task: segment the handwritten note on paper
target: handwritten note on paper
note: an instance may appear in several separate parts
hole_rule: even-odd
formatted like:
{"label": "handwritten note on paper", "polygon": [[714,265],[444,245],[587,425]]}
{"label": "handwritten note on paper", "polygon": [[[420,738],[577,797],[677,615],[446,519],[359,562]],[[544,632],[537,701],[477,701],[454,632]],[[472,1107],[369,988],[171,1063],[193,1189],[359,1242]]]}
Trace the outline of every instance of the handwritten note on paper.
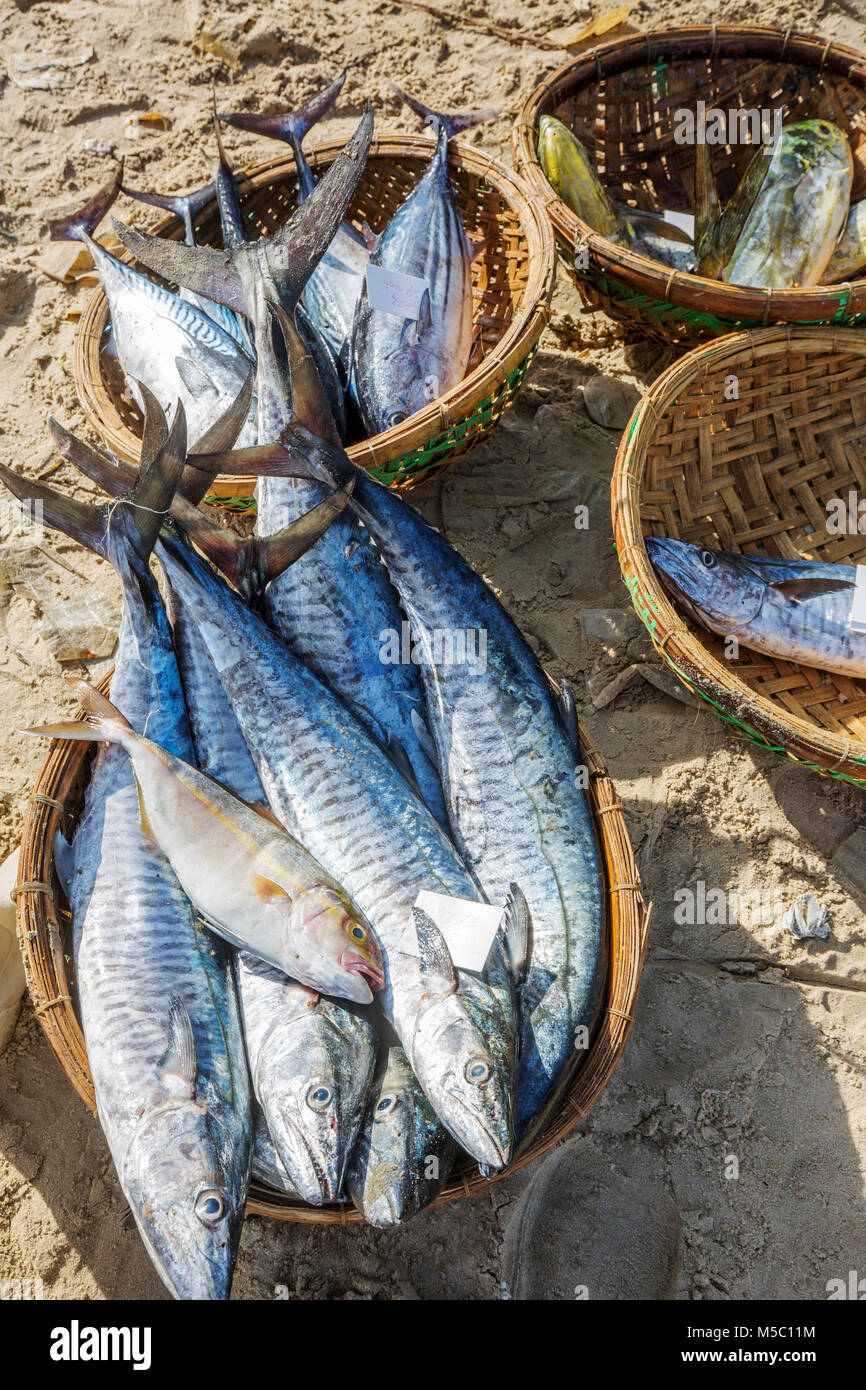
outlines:
{"label": "handwritten note on paper", "polygon": [[416,320],[419,315],[421,302],[428,283],[423,279],[368,263],[366,273],[368,299],[371,307],[404,319]]}

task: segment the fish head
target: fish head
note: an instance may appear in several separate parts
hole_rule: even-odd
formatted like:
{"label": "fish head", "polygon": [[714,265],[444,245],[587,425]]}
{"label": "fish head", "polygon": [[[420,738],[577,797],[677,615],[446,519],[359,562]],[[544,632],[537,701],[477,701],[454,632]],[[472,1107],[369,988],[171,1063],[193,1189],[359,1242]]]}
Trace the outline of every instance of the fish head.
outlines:
{"label": "fish head", "polygon": [[397,345],[380,364],[382,379],[381,399],[373,409],[375,430],[380,433],[396,427],[427,406],[441,394],[439,383],[448,368],[447,357],[441,360],[436,348],[436,336],[431,327],[429,293],[425,290],[417,320],[404,320]]}
{"label": "fish head", "polygon": [[411,1062],[419,1081],[443,1123],[468,1153],[497,1172],[506,1166],[510,1159],[513,1140],[513,1039],[510,1028],[483,982],[462,971],[460,991],[429,994],[418,1014],[412,1043]]}
{"label": "fish head", "polygon": [[141,1124],[130,1145],[120,1179],[146,1247],[161,1278],[175,1298],[182,1300],[228,1300],[237,1250],[244,1214],[246,1171],[231,1177],[224,1169],[223,1155],[229,1145],[221,1141],[215,1116],[192,1100],[158,1106]]}
{"label": "fish head", "polygon": [[269,1132],[281,1160],[300,1197],[314,1206],[339,1200],[346,1165],[363,1113],[370,1071],[366,1045],[370,1036],[367,1022],[312,995],[309,1009],[289,1020],[269,1036],[267,1048],[261,1050],[254,1088],[265,1106]]}
{"label": "fish head", "polygon": [[372,1002],[373,991],[381,988],[384,982],[384,966],[380,945],[368,923],[340,890],[327,884],[318,884],[294,896],[288,905],[284,928],[284,956],[287,972],[322,993],[364,1004]]}
{"label": "fish head", "polygon": [[[352,1155],[347,1176],[347,1186],[353,1201],[368,1223],[378,1226],[394,1226],[432,1198],[431,1183],[437,1191],[445,1177],[441,1167],[442,1130],[435,1112],[417,1082],[402,1048],[394,1045],[379,1058],[371,1089],[371,1096],[362,1131]],[[431,1172],[430,1158],[438,1161]]]}
{"label": "fish head", "polygon": [[766,584],[748,564],[747,557],[741,557],[666,538],[647,537],[645,541],[648,554],[666,589],[695,619],[716,632],[729,633],[741,629],[755,618],[760,610],[766,591]]}

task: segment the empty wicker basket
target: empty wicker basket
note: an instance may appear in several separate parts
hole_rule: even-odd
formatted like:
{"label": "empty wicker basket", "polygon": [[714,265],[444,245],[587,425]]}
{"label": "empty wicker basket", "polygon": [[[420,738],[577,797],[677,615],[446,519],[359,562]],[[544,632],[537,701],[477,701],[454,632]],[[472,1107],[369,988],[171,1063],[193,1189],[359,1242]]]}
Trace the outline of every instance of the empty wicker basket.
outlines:
{"label": "empty wicker basket", "polygon": [[[477,347],[464,381],[398,426],[348,449],[353,461],[390,485],[406,488],[426,478],[469,449],[491,429],[514,396],[528,368],[547,318],[555,273],[555,249],[550,225],[542,207],[529,196],[521,179],[478,149],[451,141],[450,168],[467,234],[485,245],[472,264],[473,310]],[[110,371],[102,350],[110,326],[107,300],[101,287],[92,294],[75,339],[74,372],[78,393],[87,418],[113,451],[137,463],[141,429],[140,415],[122,394],[122,382]],[[359,228],[366,222],[380,232],[414,185],[429,160],[434,146],[426,137],[386,135],[375,140],[349,215]],[[241,198],[252,236],[272,233],[288,219],[296,203],[297,183],[293,158],[283,156],[250,166],[240,180]],[[202,244],[220,244],[217,212],[211,204],[195,222]],[[252,494],[254,479],[220,479],[213,490],[219,498]],[[337,142],[308,153],[311,168],[321,174],[341,151]],[[182,230],[178,217],[162,218],[152,230],[179,240]]]}
{"label": "empty wicker basket", "polygon": [[[74,1006],[74,968],[69,947],[70,916],[53,870],[53,843],[58,827],[69,833],[79,812],[92,758],[93,744],[54,741],[51,746],[25,820],[17,892],[18,929],[31,999],[50,1045],[77,1092],[93,1111],[95,1103],[84,1040]],[[582,1066],[540,1135],[508,1171],[512,1172],[539,1156],[572,1129],[598,1099],[622,1054],[635,1013],[651,912],[644,907],[637,870],[620,803],[600,757],[582,728],[581,737],[605,874],[606,925],[609,933],[610,961],[605,1008]],[[348,1204],[314,1208],[263,1186],[251,1186],[247,1211],[284,1220],[330,1224],[360,1222],[362,1216]],[[489,1184],[468,1157],[455,1170],[434,1205],[468,1196]]]}
{"label": "empty wicker basket", "polygon": [[[675,142],[675,113],[705,101],[707,108],[780,111],[786,121],[824,116],[839,125],[850,137],[855,159],[854,199],[866,194],[866,57],[825,39],[770,28],[712,25],[635,34],[593,49],[555,71],[529,97],[513,130],[515,161],[532,189],[546,200],[561,258],[589,309],[600,309],[638,334],[687,345],[731,330],[778,323],[856,323],[866,317],[866,279],[827,288],[780,290],[747,289],[679,272],[618,246],[593,232],[554,194],[536,155],[538,123],[541,114],[555,115],[569,125],[588,150],[610,195],[627,204],[658,211],[694,212],[694,146]],[[755,149],[750,144],[709,147],[723,200],[729,197]],[[586,248],[586,269],[575,271],[575,250]]]}
{"label": "empty wicker basket", "polygon": [[[613,525],[622,575],[656,648],[680,679],[746,738],[785,757],[842,780],[866,786],[866,683],[739,648],[739,659],[728,659],[723,642],[678,608],[661,585],[644,546],[645,535],[662,535],[721,550],[852,564],[866,561],[866,534],[836,534],[827,502],[854,492],[866,496],[866,333],[843,328],[778,328],[727,336],[685,355],[655,382],[637,407],[620,446],[612,486]],[[731,400],[731,378],[736,378],[737,400]]]}

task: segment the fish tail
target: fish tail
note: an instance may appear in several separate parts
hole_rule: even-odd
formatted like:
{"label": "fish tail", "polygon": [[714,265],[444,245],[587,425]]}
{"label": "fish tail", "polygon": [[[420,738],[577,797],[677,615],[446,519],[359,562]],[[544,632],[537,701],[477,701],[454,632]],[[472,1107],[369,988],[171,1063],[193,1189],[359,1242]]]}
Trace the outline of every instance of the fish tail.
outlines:
{"label": "fish tail", "polygon": [[399,98],[424,121],[432,126],[437,133],[444,127],[447,140],[455,135],[499,116],[500,109],[481,109],[452,113],[437,112],[403,90],[394,83],[388,82],[392,89]]}
{"label": "fish tail", "polygon": [[123,171],[123,159],[118,162],[114,177],[110,180],[79,210],[67,217],[48,222],[50,240],[82,240],[93,235],[94,231],[116,199],[120,191]]}
{"label": "fish tail", "polygon": [[85,713],[85,719],[78,721],[64,721],[27,728],[18,731],[24,734],[61,739],[97,742],[117,742],[125,746],[138,738],[125,718],[109,699],[83,680],[71,678],[70,683],[78,696]]}
{"label": "fish tail", "polygon": [[[273,236],[262,243],[269,274],[282,305],[293,311],[308,281],[344,219],[364,169],[372,137],[373,117],[369,102],[355,132],[314,189],[284,225]],[[240,313],[247,313],[246,297],[241,280],[238,258],[249,252],[245,244],[229,250],[194,247],[143,233],[114,219],[113,226],[122,244],[142,263],[157,274]]]}
{"label": "fish tail", "polygon": [[266,116],[241,113],[216,113],[218,120],[236,128],[283,141],[299,148],[311,128],[320,121],[336,100],[345,82],[346,74],[345,69],[333,82],[304,105],[293,111]]}
{"label": "fish tail", "polygon": [[243,212],[239,195],[237,182],[223,143],[216,105],[216,91],[212,86],[213,125],[218,149],[219,168],[216,180],[216,187],[223,243],[228,250],[245,243],[246,235]]}
{"label": "fish tail", "polygon": [[191,231],[194,220],[208,204],[212,202],[216,194],[215,182],[211,182],[186,194],[173,194],[165,195],[126,187],[121,183],[118,191],[136,201],[170,212],[179,217]]}

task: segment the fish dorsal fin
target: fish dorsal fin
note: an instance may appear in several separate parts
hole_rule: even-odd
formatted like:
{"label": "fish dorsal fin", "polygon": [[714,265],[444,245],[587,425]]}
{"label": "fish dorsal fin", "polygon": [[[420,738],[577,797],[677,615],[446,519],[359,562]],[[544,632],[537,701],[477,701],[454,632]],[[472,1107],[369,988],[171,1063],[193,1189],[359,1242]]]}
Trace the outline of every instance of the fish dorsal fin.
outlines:
{"label": "fish dorsal fin", "polygon": [[179,1098],[184,1097],[194,1100],[196,1083],[197,1065],[195,1037],[189,1013],[180,995],[172,994],[169,999],[169,1038],[167,1047],[157,1065],[157,1072],[165,1087]]}
{"label": "fish dorsal fin", "polygon": [[792,602],[800,602],[807,599],[855,588],[854,580],[834,579],[817,577],[815,578],[799,578],[775,582],[769,585],[772,590]]}
{"label": "fish dorsal fin", "polygon": [[443,935],[430,916],[422,909],[416,906],[412,909],[416,935],[418,940],[420,968],[425,979],[435,979],[446,987],[446,992],[453,993],[457,988],[457,979],[454,964]]}

